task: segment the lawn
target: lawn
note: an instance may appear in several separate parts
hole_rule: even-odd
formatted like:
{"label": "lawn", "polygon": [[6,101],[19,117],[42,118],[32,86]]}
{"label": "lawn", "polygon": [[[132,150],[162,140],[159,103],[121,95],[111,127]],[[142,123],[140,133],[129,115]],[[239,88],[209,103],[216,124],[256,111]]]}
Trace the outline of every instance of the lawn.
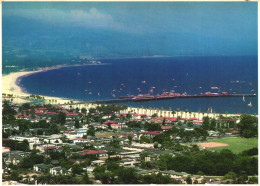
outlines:
{"label": "lawn", "polygon": [[258,147],[258,138],[249,138],[233,137],[231,137],[229,138],[214,139],[206,141],[208,142],[216,142],[228,144],[228,146],[222,147],[218,147],[210,148],[218,151],[224,149],[229,149],[233,151],[234,153],[238,153],[243,151],[246,150],[256,147]]}

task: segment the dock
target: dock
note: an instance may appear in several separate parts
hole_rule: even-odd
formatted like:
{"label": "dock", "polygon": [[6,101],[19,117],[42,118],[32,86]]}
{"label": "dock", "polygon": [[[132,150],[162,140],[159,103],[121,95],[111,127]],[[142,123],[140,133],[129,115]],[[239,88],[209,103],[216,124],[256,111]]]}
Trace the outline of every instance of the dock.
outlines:
{"label": "dock", "polygon": [[157,96],[141,97],[135,96],[127,98],[113,99],[104,100],[100,100],[92,101],[97,104],[114,103],[131,102],[142,102],[149,101],[164,100],[169,99],[186,98],[211,98],[228,97],[256,97],[256,94],[211,94],[209,95],[205,94],[202,94],[198,95],[188,95],[170,96]]}

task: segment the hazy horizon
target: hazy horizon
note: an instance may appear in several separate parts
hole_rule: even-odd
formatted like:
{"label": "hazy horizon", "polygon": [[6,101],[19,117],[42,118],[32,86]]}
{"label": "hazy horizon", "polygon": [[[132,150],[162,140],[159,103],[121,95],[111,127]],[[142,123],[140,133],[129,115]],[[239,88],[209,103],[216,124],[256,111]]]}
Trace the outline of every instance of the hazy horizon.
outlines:
{"label": "hazy horizon", "polygon": [[100,58],[148,57],[159,56],[163,57],[180,56],[207,56],[230,55],[234,56],[241,55],[257,55],[258,42],[257,39],[257,2],[3,2],[3,11],[2,15],[3,25],[3,64],[10,64],[34,60],[36,64],[38,60],[46,60],[46,62],[56,59],[64,59],[85,56]]}

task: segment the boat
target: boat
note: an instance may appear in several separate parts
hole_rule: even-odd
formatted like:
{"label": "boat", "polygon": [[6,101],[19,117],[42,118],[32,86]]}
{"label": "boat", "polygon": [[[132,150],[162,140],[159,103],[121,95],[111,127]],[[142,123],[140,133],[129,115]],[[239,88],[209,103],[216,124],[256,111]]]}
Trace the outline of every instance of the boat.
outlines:
{"label": "boat", "polygon": [[252,107],[252,104],[250,100],[250,103],[247,105],[250,107]]}
{"label": "boat", "polygon": [[243,95],[243,101],[245,101],[245,97]]}

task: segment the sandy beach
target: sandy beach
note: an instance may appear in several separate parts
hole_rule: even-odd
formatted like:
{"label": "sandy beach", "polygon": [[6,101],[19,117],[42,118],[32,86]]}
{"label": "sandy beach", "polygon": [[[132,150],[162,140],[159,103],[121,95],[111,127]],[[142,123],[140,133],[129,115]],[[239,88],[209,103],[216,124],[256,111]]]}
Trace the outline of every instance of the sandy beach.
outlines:
{"label": "sandy beach", "polygon": [[[38,70],[34,71],[27,71],[17,72],[11,73],[7,75],[3,75],[2,78],[2,94],[12,94],[13,96],[13,98],[12,99],[14,103],[25,103],[30,101],[32,101],[27,98],[30,94],[27,93],[22,90],[22,88],[17,85],[16,82],[20,77],[27,76],[32,74],[49,70],[54,69],[60,68],[62,66],[57,66],[53,67],[47,68],[42,68]],[[46,103],[49,103],[49,100],[57,100],[56,104],[64,104],[71,100],[55,97],[54,97],[39,95],[44,97]]]}
{"label": "sandy beach", "polygon": [[[62,67],[63,66],[56,66],[54,67],[48,68],[44,68],[34,71],[28,71],[16,72],[5,75],[2,76],[2,93],[5,94],[12,94],[13,96],[12,101],[19,104],[29,102],[33,100],[31,100],[27,98],[30,94],[27,93],[22,90],[22,88],[17,85],[16,82],[20,77],[25,76],[31,75],[31,74],[45,71]],[[129,107],[125,112],[132,112],[140,114],[146,114],[147,116],[151,116],[156,113],[158,116],[167,117],[176,117],[180,116],[182,118],[187,118],[185,119],[194,118],[195,118],[201,121],[204,116],[208,116],[211,118],[218,118],[220,114],[216,113],[212,113],[206,114],[208,113],[189,112],[185,113],[184,111],[175,112],[173,116],[172,111],[166,110],[154,109]],[[41,95],[38,96],[43,96],[45,99],[45,103],[60,104],[65,104],[72,100],[57,97],[53,97]],[[84,103],[79,103],[72,106],[73,108],[75,107],[82,108],[84,107],[90,109],[88,108],[93,108],[97,106],[96,104]],[[234,116],[238,116],[238,114],[222,114],[225,116],[230,117]],[[53,100],[57,100],[54,103]]]}

